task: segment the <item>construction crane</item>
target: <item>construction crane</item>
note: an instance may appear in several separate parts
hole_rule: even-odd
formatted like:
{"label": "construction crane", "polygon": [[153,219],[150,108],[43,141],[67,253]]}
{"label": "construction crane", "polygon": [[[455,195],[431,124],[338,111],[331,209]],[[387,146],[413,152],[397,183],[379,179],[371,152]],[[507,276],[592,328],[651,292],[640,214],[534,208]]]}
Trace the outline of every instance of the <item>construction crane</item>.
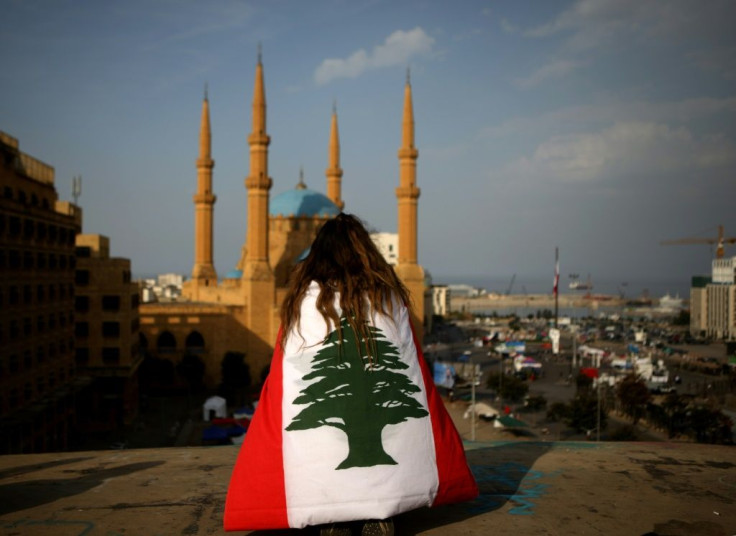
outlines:
{"label": "construction crane", "polygon": [[724,225],[718,225],[718,238],[699,238],[695,237],[691,238],[686,238],[674,240],[669,240],[660,242],[661,245],[677,245],[700,244],[717,244],[716,254],[716,258],[719,259],[723,258],[725,254],[724,249],[725,244],[736,244],[736,237],[730,237],[728,238],[724,237]]}
{"label": "construction crane", "polygon": [[516,278],[516,273],[514,273],[512,277],[511,281],[505,293],[505,295],[510,295],[512,289]]}

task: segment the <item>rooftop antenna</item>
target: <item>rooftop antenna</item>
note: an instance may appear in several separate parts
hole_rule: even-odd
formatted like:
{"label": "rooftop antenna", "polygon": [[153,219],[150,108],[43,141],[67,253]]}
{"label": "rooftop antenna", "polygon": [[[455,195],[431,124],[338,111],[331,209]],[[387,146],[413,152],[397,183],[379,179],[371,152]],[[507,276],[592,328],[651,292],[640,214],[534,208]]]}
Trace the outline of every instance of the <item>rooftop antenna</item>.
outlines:
{"label": "rooftop antenna", "polygon": [[81,194],[82,190],[82,176],[80,175],[78,176],[74,176],[72,180],[72,195],[74,200],[74,204],[78,206],[78,199]]}

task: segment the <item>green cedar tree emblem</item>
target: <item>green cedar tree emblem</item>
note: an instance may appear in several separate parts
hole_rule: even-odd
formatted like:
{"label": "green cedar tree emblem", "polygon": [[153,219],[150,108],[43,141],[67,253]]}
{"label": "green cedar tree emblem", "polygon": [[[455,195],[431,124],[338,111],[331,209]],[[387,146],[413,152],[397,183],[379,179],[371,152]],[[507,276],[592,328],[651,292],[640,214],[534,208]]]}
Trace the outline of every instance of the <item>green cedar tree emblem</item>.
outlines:
{"label": "green cedar tree emblem", "polygon": [[342,344],[338,344],[338,331],[334,330],[326,338],[323,346],[314,356],[310,372],[303,377],[304,381],[317,380],[303,389],[293,403],[299,405],[307,405],[286,428],[287,432],[330,426],[343,431],[347,435],[349,451],[347,458],[340,463],[336,469],[382,465],[394,465],[398,463],[383,449],[381,434],[384,426],[405,422],[408,418],[423,418],[429,414],[412,395],[421,390],[405,374],[397,371],[407,369],[408,365],[401,361],[399,351],[378,328],[369,325],[375,350],[372,364],[366,354],[366,341],[356,344],[356,335],[345,318],[341,320]]}

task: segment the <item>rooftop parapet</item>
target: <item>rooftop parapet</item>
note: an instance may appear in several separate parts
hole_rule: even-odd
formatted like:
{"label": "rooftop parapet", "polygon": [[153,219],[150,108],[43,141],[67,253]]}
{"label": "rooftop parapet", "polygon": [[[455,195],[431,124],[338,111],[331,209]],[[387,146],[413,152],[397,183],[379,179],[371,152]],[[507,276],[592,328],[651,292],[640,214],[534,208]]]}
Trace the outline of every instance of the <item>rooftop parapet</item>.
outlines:
{"label": "rooftop parapet", "polygon": [[[481,490],[480,496],[472,502],[411,512],[395,517],[396,535],[463,535],[610,534],[731,535],[736,524],[736,459],[734,447],[675,443],[622,443],[499,441],[466,444],[468,460]],[[222,535],[222,517],[228,482],[238,451],[236,446],[145,449],[0,456],[0,533],[23,535],[48,534],[99,536],[114,534],[163,534]],[[253,532],[267,536],[284,536],[297,531]]]}
{"label": "rooftop parapet", "polygon": [[4,132],[0,131],[0,143],[16,152],[18,157],[15,160],[15,169],[18,173],[31,179],[47,185],[54,185],[54,168],[24,153],[19,150],[19,143],[17,139]]}

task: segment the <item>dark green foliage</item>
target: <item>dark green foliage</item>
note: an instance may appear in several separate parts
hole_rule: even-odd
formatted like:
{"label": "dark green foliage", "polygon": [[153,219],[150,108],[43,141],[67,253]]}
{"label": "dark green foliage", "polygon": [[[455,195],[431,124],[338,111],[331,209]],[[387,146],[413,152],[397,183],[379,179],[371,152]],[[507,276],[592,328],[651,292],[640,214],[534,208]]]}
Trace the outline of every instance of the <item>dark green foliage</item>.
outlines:
{"label": "dark green foliage", "polygon": [[593,383],[593,379],[586,375],[581,373],[579,373],[576,378],[576,387],[578,392],[590,390]]}
{"label": "dark green foliage", "polygon": [[624,412],[632,418],[633,424],[636,424],[644,414],[647,404],[651,398],[649,390],[644,382],[634,374],[629,374],[618,384],[616,392]]}
{"label": "dark green foliage", "polygon": [[733,439],[731,430],[733,425],[731,419],[719,410],[703,406],[696,406],[688,411],[687,416],[690,429],[695,438],[698,443],[723,444],[733,444]]}
{"label": "dark green foliage", "polygon": [[568,419],[570,413],[570,409],[568,405],[562,402],[554,402],[549,408],[546,415],[546,419],[550,421],[555,422]]}
{"label": "dark green foliage", "polygon": [[[595,392],[585,391],[576,395],[569,405],[569,412],[565,423],[571,428],[579,432],[590,430],[594,430],[597,426],[598,418],[598,398]],[[602,431],[607,427],[607,414],[601,400],[600,422]]]}
{"label": "dark green foliage", "polygon": [[545,397],[541,395],[537,395],[533,396],[529,396],[525,401],[525,406],[524,404],[525,411],[532,412],[536,412],[541,411],[545,409],[547,405],[547,401]]}
{"label": "dark green foliage", "polygon": [[381,433],[385,426],[404,422],[410,418],[426,417],[428,413],[412,395],[420,391],[419,387],[411,382],[407,375],[398,371],[408,369],[408,365],[403,362],[397,348],[377,328],[369,327],[373,340],[375,358],[371,361],[367,356],[365,341],[356,342],[356,334],[344,318],[342,324],[342,340],[339,345],[337,330],[331,332],[324,342],[324,347],[317,352],[312,361],[311,371],[303,377],[304,381],[316,380],[303,389],[293,403],[307,406],[286,426],[287,431],[303,430],[325,426],[330,426],[343,431],[347,435],[349,450],[348,457],[338,465],[337,469],[397,463],[383,449]]}
{"label": "dark green foliage", "polygon": [[516,376],[510,375],[503,375],[499,391],[499,375],[498,373],[489,375],[487,382],[487,387],[498,390],[500,395],[503,399],[514,402],[520,401],[527,395],[529,388],[528,384]]}

